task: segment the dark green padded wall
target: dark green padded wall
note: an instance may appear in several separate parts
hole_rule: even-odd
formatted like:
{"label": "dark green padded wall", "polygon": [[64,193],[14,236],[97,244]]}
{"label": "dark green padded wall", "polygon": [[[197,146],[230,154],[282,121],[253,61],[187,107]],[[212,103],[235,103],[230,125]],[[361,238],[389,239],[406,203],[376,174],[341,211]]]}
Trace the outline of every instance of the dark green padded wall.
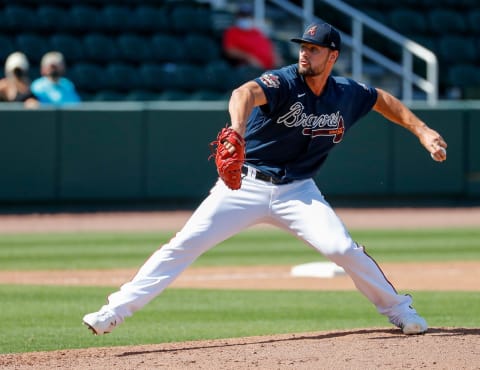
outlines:
{"label": "dark green padded wall", "polygon": [[47,200],[55,200],[57,189],[57,148],[58,144],[57,127],[57,115],[55,111],[6,110],[0,112],[0,200],[10,201]]}
{"label": "dark green padded wall", "polygon": [[61,150],[59,160],[61,170],[60,181],[60,199],[117,199],[140,198],[144,196],[143,188],[144,158],[143,149],[145,145],[143,136],[144,124],[142,119],[143,111],[137,110],[107,110],[103,111],[73,110],[62,111],[60,144]]}
{"label": "dark green padded wall", "polygon": [[479,110],[468,112],[467,129],[465,137],[466,148],[461,149],[467,152],[466,173],[465,175],[466,179],[466,191],[468,195],[473,195],[480,196],[480,111]]}
{"label": "dark green padded wall", "polygon": [[463,112],[459,110],[440,110],[436,111],[422,110],[416,110],[416,114],[430,126],[441,133],[448,144],[448,160],[441,163],[433,161],[428,153],[419,142],[417,138],[406,130],[395,126],[393,138],[394,157],[392,162],[393,170],[393,185],[392,194],[413,195],[423,195],[460,194],[463,190],[464,183],[463,164],[464,153],[463,144],[463,131],[465,127],[463,120]]}
{"label": "dark green padded wall", "polygon": [[164,197],[183,198],[192,198],[196,199],[204,197],[217,179],[217,174],[214,160],[207,160],[210,155],[209,143],[215,139],[218,132],[226,123],[226,113],[222,111],[149,110],[147,117],[147,143],[146,147],[147,157],[146,167],[147,197],[158,198]]}
{"label": "dark green padded wall", "polygon": [[[124,201],[173,199],[197,202],[204,198],[217,178],[214,160],[208,160],[210,153],[209,144],[228,120],[228,111],[225,105],[191,104],[149,104],[145,103],[84,105],[78,108],[29,110],[5,108],[0,110],[0,202],[53,202],[93,200]],[[440,131],[449,144],[447,162],[435,163],[413,135],[404,129],[388,122],[377,113],[371,112],[358,123],[331,154],[324,167],[315,179],[326,196],[377,196],[389,199],[407,196],[442,196],[467,199],[480,197],[480,148],[477,143],[480,136],[480,109],[463,108],[436,109],[422,108],[413,110],[432,127]]]}
{"label": "dark green padded wall", "polygon": [[359,195],[363,194],[376,195],[386,194],[390,187],[390,164],[391,160],[390,135],[390,127],[381,116],[376,113],[372,112],[360,120],[348,133],[337,147],[331,152],[324,166],[316,177],[316,181],[322,191],[329,195],[339,195],[346,194]]}

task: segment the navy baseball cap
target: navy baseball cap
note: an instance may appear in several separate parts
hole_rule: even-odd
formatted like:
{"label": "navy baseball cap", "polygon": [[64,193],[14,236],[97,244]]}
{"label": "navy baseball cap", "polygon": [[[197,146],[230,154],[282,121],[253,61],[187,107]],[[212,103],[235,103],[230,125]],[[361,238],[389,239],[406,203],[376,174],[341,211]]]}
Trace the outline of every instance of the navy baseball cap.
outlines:
{"label": "navy baseball cap", "polygon": [[328,23],[320,23],[314,22],[309,25],[305,30],[301,38],[292,38],[291,41],[298,43],[309,43],[320,46],[328,48],[332,50],[336,50],[340,51],[341,45],[341,38],[339,32]]}

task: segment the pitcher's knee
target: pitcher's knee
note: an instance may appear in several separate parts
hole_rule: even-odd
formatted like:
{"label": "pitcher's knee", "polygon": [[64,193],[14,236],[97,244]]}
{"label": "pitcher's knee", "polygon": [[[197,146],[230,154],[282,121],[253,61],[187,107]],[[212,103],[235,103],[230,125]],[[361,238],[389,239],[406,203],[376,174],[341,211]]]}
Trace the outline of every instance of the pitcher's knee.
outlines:
{"label": "pitcher's knee", "polygon": [[347,245],[342,245],[342,246],[324,254],[328,259],[340,266],[350,265],[351,261],[357,258],[359,252],[363,253],[363,249],[359,249],[359,246],[354,242],[352,242]]}

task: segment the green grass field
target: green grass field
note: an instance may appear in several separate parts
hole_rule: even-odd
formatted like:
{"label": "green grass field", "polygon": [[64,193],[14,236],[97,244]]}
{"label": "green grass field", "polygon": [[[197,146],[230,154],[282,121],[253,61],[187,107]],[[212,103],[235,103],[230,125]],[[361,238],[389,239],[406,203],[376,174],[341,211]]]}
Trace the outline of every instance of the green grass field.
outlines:
{"label": "green grass field", "polygon": [[[179,289],[169,289],[111,334],[103,337],[93,337],[81,324],[81,318],[86,313],[98,309],[113,288],[81,287],[11,286],[0,285],[0,309],[2,321],[0,340],[0,353],[7,353],[101,346],[126,345],[323,330],[388,326],[387,319],[377,314],[373,306],[357,292],[268,291]],[[171,237],[171,233],[67,233],[55,234],[2,235],[0,242],[0,270],[52,270],[136,268],[158,247]],[[353,238],[366,246],[370,254],[378,261],[480,261],[480,229],[439,230],[393,231],[352,231]],[[289,265],[319,260],[319,255],[289,235],[275,230],[252,230],[240,234],[209,251],[196,262],[195,266],[244,265]],[[415,307],[428,319],[430,326],[480,327],[480,292],[414,292]]]}

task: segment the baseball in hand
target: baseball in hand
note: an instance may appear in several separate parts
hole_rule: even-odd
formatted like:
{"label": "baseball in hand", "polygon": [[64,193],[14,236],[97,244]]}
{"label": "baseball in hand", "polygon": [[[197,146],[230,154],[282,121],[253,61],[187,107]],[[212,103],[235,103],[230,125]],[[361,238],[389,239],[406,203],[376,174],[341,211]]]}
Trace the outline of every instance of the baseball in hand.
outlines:
{"label": "baseball in hand", "polygon": [[[440,146],[440,150],[443,151],[443,152],[446,158],[446,156],[447,152],[445,148],[441,147]],[[435,153],[430,153],[430,154],[432,158],[432,159],[436,160],[434,154]]]}

